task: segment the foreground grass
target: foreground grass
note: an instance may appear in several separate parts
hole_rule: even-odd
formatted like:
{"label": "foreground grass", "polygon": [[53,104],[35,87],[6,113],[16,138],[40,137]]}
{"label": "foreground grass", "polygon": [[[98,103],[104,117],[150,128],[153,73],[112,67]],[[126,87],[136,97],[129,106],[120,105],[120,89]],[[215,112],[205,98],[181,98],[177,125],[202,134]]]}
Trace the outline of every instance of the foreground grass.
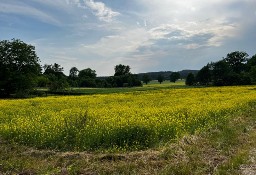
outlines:
{"label": "foreground grass", "polygon": [[0,139],[0,174],[91,174],[180,174],[184,175],[195,174],[255,174],[255,165],[250,162],[250,157],[256,156],[254,150],[256,147],[256,111],[255,104],[251,104],[251,108],[245,112],[235,114],[227,121],[222,123],[199,134],[189,135],[185,136],[173,143],[169,143],[159,148],[144,150],[146,151],[104,153],[96,152],[62,152],[47,150],[40,150],[23,146]]}

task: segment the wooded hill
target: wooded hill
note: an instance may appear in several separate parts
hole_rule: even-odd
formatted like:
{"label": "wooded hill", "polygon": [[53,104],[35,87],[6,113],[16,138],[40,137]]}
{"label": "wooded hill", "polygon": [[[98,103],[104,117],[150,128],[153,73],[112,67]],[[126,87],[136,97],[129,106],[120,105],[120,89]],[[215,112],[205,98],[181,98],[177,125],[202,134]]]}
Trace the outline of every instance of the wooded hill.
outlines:
{"label": "wooded hill", "polygon": [[[150,79],[153,80],[157,80],[158,76],[161,75],[163,76],[165,80],[170,80],[170,75],[174,72],[172,71],[160,71],[158,72],[153,72],[141,73],[137,74],[139,79],[142,80],[143,75],[147,74],[148,76],[149,74]],[[179,75],[180,73],[180,78],[185,80],[189,73],[192,73],[196,75],[197,74],[199,70],[181,70],[183,71],[178,71]]]}

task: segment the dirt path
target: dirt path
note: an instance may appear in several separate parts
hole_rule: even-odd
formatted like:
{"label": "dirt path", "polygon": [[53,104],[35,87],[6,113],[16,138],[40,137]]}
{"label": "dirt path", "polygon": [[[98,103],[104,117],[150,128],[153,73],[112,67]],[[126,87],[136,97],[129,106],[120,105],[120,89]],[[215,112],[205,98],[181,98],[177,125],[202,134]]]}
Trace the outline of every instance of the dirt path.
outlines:
{"label": "dirt path", "polygon": [[256,175],[256,148],[250,151],[250,157],[249,164],[241,165],[241,167],[240,167],[242,175]]}

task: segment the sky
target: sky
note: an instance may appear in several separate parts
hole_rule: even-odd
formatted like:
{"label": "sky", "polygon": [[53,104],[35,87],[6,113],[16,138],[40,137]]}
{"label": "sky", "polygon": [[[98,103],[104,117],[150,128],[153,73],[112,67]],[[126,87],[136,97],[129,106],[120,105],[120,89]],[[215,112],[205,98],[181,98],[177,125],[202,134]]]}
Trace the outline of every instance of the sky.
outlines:
{"label": "sky", "polygon": [[71,67],[76,67],[80,70],[88,68],[95,70],[98,76],[106,76],[113,75],[115,65],[119,64],[130,65],[132,73],[137,73],[159,71],[179,71],[185,69],[200,69],[209,62],[220,60],[229,53],[235,51],[245,51],[251,56],[256,54],[256,0],[133,0],[0,0],[0,40],[20,39],[28,44],[34,45],[41,65],[58,63],[64,68],[64,72],[67,76]]}

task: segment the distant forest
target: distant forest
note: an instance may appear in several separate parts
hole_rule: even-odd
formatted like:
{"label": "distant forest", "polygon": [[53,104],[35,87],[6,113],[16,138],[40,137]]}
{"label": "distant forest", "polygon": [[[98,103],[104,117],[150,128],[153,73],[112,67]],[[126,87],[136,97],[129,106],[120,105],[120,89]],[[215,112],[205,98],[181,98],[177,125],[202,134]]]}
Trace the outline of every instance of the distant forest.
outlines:
{"label": "distant forest", "polygon": [[148,83],[152,80],[157,80],[161,84],[165,79],[175,83],[179,79],[186,79],[186,85],[216,86],[245,85],[256,84],[256,55],[251,57],[245,52],[237,51],[227,54],[227,56],[220,61],[209,63],[200,70],[185,70],[177,72],[166,71],[164,72],[152,72],[136,74],[132,74],[130,71],[130,66],[119,64],[114,67],[115,72],[113,76],[105,77],[97,77],[96,71],[90,68],[86,68],[79,70],[75,67],[71,68],[68,76],[63,73],[63,67],[57,63],[41,65],[39,63],[40,61],[35,51],[35,47],[24,42],[18,39],[0,41],[0,97],[7,97],[14,94],[18,97],[23,97],[36,92],[35,89],[39,87],[49,89],[49,91],[54,92],[64,91],[69,87],[96,87],[100,88],[123,87],[141,86]]}
{"label": "distant forest", "polygon": [[[153,72],[141,73],[137,74],[139,79],[142,81],[143,81],[143,77],[144,75],[148,75],[149,76],[151,80],[157,80],[160,74],[161,75],[164,77],[164,80],[170,80],[170,77],[172,73],[175,73],[172,71],[160,71],[158,72]],[[180,75],[179,79],[186,79],[186,77],[187,77],[189,73],[193,73],[195,76],[199,70],[183,70],[181,71],[176,72],[179,73],[179,77]]]}

